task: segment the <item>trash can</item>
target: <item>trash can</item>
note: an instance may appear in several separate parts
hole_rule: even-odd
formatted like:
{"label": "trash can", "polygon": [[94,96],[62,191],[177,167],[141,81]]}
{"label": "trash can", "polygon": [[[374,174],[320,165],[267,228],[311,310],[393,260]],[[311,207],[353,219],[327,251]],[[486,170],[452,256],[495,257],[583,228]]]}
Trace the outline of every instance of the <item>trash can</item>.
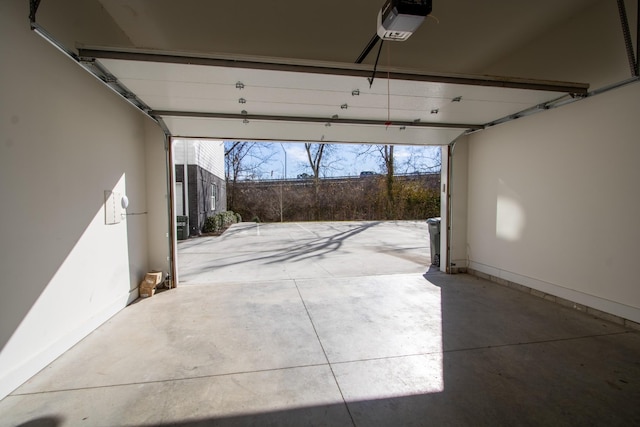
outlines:
{"label": "trash can", "polygon": [[440,235],[441,217],[436,217],[427,219],[428,226],[430,237],[430,242],[431,264],[438,266],[440,265]]}
{"label": "trash can", "polygon": [[177,216],[176,218],[177,232],[177,239],[180,240],[184,240],[188,238],[189,236],[189,220],[188,216]]}

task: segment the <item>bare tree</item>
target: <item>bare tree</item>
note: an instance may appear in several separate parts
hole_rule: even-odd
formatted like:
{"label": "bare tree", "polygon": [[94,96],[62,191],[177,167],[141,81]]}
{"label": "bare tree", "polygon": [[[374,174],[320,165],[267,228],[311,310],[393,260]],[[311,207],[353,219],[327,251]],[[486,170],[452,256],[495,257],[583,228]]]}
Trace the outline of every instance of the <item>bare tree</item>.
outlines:
{"label": "bare tree", "polygon": [[359,157],[376,158],[379,164],[379,170],[384,175],[385,181],[385,186],[386,214],[389,219],[393,218],[394,206],[394,182],[395,168],[394,145],[370,145],[368,146],[362,146],[354,153]]}
{"label": "bare tree", "polygon": [[399,167],[406,173],[435,173],[441,171],[441,150],[439,146],[412,146],[408,147],[404,147],[402,159],[399,163]]}
{"label": "bare tree", "polygon": [[269,144],[253,141],[230,141],[225,144],[225,172],[227,183],[231,188],[228,192],[228,207],[232,210],[236,209],[235,203],[236,199],[236,183],[239,178],[260,177],[263,172],[261,168],[272,159],[275,153]]}
{"label": "bare tree", "polygon": [[392,219],[394,215],[394,182],[395,168],[394,145],[364,145],[355,151],[356,157],[376,158],[380,166],[380,172],[384,175],[385,185],[385,197],[386,205],[385,209],[387,218]]}
{"label": "bare tree", "polygon": [[309,164],[312,170],[315,181],[319,179],[319,175],[323,158],[324,151],[326,147],[326,144],[320,143],[319,144],[305,143],[305,148],[308,158]]}
{"label": "bare tree", "polygon": [[380,172],[384,175],[385,200],[387,217],[390,218],[397,216],[396,205],[396,198],[398,191],[395,184],[395,175],[398,170],[407,173],[430,173],[439,172],[441,168],[441,158],[440,147],[419,147],[415,146],[403,147],[399,157],[393,145],[370,145],[368,146],[359,146],[354,152],[358,157],[375,158],[378,160]]}
{"label": "bare tree", "polygon": [[395,168],[394,149],[394,145],[384,145],[382,146],[378,146],[378,150],[381,156],[385,173],[385,182],[387,205],[387,215],[390,220],[393,216],[394,208],[394,180]]}
{"label": "bare tree", "polygon": [[[314,187],[312,179],[298,182],[267,181],[263,182],[238,181],[238,211],[244,218],[269,222],[286,221],[311,221],[316,220],[314,208]],[[380,175],[361,179],[357,177],[349,179],[322,181],[319,202],[320,220],[338,221],[343,220],[381,220],[387,218],[384,177]],[[439,175],[426,174],[420,176],[396,178],[394,185],[394,219],[403,220],[417,220],[438,216],[440,203]],[[284,193],[282,209],[280,205],[280,192]]]}
{"label": "bare tree", "polygon": [[320,175],[326,175],[328,170],[335,170],[339,169],[339,164],[340,160],[335,158],[335,146],[331,144],[319,143],[305,143],[305,148],[309,164],[312,171],[314,183],[314,208],[316,220],[319,220],[320,216],[319,204],[320,182]]}
{"label": "bare tree", "polygon": [[307,165],[311,168],[313,177],[317,179],[328,176],[331,173],[342,171],[342,159],[336,156],[337,148],[335,144],[321,143],[304,143],[308,161]]}

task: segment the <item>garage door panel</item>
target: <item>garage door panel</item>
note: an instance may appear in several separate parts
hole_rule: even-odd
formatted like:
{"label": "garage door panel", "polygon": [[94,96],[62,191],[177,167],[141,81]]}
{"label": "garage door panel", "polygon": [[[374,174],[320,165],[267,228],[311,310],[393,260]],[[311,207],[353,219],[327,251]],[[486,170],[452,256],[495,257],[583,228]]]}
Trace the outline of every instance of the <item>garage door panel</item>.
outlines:
{"label": "garage door panel", "polygon": [[241,92],[226,85],[211,85],[195,83],[172,83],[165,85],[159,85],[154,81],[124,79],[123,83],[133,92],[155,110],[168,110],[236,114],[245,111],[250,114],[294,116],[323,117],[329,119],[337,114],[340,118],[387,120],[388,116],[393,121],[412,121],[418,119],[424,122],[484,124],[498,117],[503,117],[528,108],[529,103],[467,99],[462,102],[452,102],[447,99],[412,96],[365,94],[354,96],[336,98],[336,92],[306,91],[289,89],[255,88]]}
{"label": "garage door panel", "polygon": [[362,94],[386,95],[388,91],[397,96],[420,96],[450,100],[457,98],[482,101],[516,102],[531,105],[561,96],[564,92],[543,91],[511,88],[465,85],[460,84],[403,80],[375,78],[371,89],[366,78],[349,76],[236,68],[185,64],[173,64],[112,59],[100,59],[101,63],[121,80],[141,80],[154,81],[159,84],[182,83],[192,83],[224,86],[235,89],[238,82],[244,84],[244,90],[248,91],[252,88],[295,89],[311,91],[323,91],[349,95],[356,89]]}
{"label": "garage door panel", "polygon": [[445,145],[463,133],[465,129],[407,128],[403,129],[397,126],[384,127],[376,126],[337,124],[328,125],[319,123],[281,122],[250,120],[248,124],[238,120],[215,119],[184,117],[165,117],[165,122],[175,135],[180,137],[191,136],[197,137],[204,136],[220,139],[273,140],[358,143],[379,144],[420,145]]}
{"label": "garage door panel", "polygon": [[[350,107],[346,110],[330,105],[306,104],[289,104],[281,102],[247,102],[247,104],[238,104],[237,100],[232,100],[201,98],[167,97],[147,96],[144,99],[158,110],[199,112],[225,114],[241,114],[244,110],[247,114],[256,115],[273,115],[295,117],[325,118],[328,122],[337,115],[339,119],[368,120],[376,120],[385,123],[389,117],[391,122],[412,122],[418,120],[423,123],[457,123],[481,125],[490,121],[497,117],[503,117],[523,109],[523,106],[515,104],[477,102],[473,101],[463,104],[452,105],[448,104],[432,104],[428,107],[424,105],[404,109],[392,108],[388,110],[386,106]],[[434,109],[438,110],[438,114],[430,112]]]}
{"label": "garage door panel", "polygon": [[[200,58],[168,55],[174,60],[163,60],[164,56],[139,52],[120,52],[106,50],[104,56],[98,56],[99,65],[115,77],[122,86],[132,93],[157,116],[161,116],[172,134],[187,137],[304,140],[413,144],[447,144],[467,129],[474,129],[566,95],[565,90],[579,84],[556,85],[552,82],[529,82],[487,77],[429,75],[393,69],[378,74],[373,81],[367,78],[368,69],[351,64],[333,64],[334,69],[323,63],[295,64],[289,60],[257,59],[253,62],[244,58]],[[361,123],[334,123],[338,117],[341,121],[368,122],[366,126]],[[255,120],[266,116],[279,119],[274,121]],[[450,126],[428,128],[424,127],[443,124]],[[298,118],[314,118],[304,123]],[[253,118],[246,124],[247,117]]]}

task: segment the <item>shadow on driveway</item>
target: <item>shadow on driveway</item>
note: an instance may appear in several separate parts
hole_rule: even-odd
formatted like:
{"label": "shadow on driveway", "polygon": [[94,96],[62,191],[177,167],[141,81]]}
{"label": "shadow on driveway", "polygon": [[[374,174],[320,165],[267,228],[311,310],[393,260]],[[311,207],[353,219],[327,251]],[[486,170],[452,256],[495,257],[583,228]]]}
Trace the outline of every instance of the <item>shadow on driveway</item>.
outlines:
{"label": "shadow on driveway", "polygon": [[226,281],[268,280],[316,277],[323,275],[334,276],[355,276],[371,274],[412,273],[424,271],[429,263],[428,233],[426,224],[416,221],[396,221],[392,222],[371,221],[367,222],[333,222],[257,224],[251,223],[236,224],[221,236],[196,238],[180,243],[178,261],[180,283],[218,283]]}

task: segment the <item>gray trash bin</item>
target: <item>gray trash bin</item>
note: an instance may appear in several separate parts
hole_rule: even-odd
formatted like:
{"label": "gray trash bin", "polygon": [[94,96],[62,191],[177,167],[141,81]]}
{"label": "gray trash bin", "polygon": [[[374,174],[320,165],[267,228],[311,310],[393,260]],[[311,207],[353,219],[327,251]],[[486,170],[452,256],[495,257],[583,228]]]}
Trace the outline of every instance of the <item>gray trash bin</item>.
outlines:
{"label": "gray trash bin", "polygon": [[179,240],[183,240],[188,239],[189,235],[189,220],[188,216],[177,216],[176,218],[177,232],[177,239]]}
{"label": "gray trash bin", "polygon": [[430,242],[431,264],[438,266],[440,265],[440,237],[441,217],[436,217],[427,219],[428,226],[430,237]]}

